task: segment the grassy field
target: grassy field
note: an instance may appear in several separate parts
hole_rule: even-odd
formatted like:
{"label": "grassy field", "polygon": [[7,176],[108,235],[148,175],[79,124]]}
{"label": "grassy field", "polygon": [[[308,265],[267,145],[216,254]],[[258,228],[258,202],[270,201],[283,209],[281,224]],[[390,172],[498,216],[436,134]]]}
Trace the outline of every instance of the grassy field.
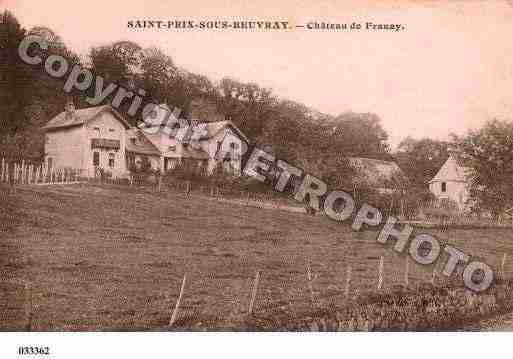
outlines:
{"label": "grassy field", "polygon": [[[254,276],[258,269],[262,273],[255,304],[255,315],[277,312],[298,315],[310,308],[306,268],[311,263],[316,305],[328,308],[333,302],[342,301],[348,264],[352,267],[351,291],[365,292],[376,287],[379,256],[385,256],[385,286],[390,287],[403,281],[405,258],[375,242],[376,232],[369,231],[354,233],[347,224],[339,224],[322,217],[276,210],[268,210],[222,203],[210,198],[171,193],[151,193],[119,186],[67,185],[63,186],[20,188],[16,194],[7,194],[7,188],[0,188],[0,330],[25,330],[30,325],[30,330],[153,330],[165,328],[169,321],[185,272],[187,281],[177,324],[178,328],[219,330],[237,327],[237,323],[246,315]],[[509,258],[513,261],[513,234],[510,229],[478,230],[460,230],[435,233],[442,240],[483,258],[493,265],[500,263],[503,253],[510,253]],[[430,281],[432,268],[410,264],[410,284]],[[507,262],[506,271],[513,270],[513,264]]]}

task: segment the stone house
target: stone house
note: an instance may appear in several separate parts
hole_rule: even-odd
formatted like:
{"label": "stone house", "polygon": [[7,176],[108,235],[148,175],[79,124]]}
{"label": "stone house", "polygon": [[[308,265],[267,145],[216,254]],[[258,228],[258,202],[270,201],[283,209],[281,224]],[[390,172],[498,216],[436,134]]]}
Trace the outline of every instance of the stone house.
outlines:
{"label": "stone house", "polygon": [[[241,175],[242,154],[249,141],[245,135],[230,121],[220,121],[196,124],[202,128],[201,136],[183,139],[179,136],[177,131],[168,132],[160,125],[140,128],[132,127],[111,105],[77,109],[69,102],[64,111],[49,121],[43,128],[45,132],[45,161],[48,167],[80,169],[82,177],[95,177],[99,168],[109,171],[114,178],[126,177],[131,167],[146,161],[154,169],[160,169],[163,173],[186,163],[191,163],[207,174],[212,174],[216,166],[222,166],[225,171],[237,176]],[[158,111],[168,110],[167,106],[160,105]],[[230,146],[228,151],[223,147]]]}
{"label": "stone house", "polygon": [[120,177],[126,174],[127,170],[126,157],[126,132],[131,126],[116,110],[109,106],[103,106],[80,109],[75,109],[73,103],[68,103],[64,111],[49,121],[43,128],[45,132],[45,161],[48,168],[72,168],[81,170],[81,176],[94,177],[96,169],[101,167],[109,170],[114,177]]}
{"label": "stone house", "polygon": [[[249,143],[249,139],[230,121],[200,122],[192,120],[191,125],[192,132],[198,132],[199,136],[192,135],[188,137],[184,132],[185,130],[175,127],[169,128],[164,118],[171,112],[168,106],[163,104],[154,109],[153,120],[144,120],[147,126],[141,129],[145,135],[161,153],[161,163],[160,168],[164,171],[172,170],[178,166],[186,163],[196,165],[199,171],[204,171],[210,175],[217,166],[222,166],[225,171],[237,176],[241,176],[242,166],[242,157],[244,150]],[[228,150],[222,146],[229,146]]]}
{"label": "stone house", "polygon": [[455,157],[451,153],[449,157],[434,177],[429,182],[429,189],[435,196],[439,200],[449,200],[455,202],[459,209],[464,209],[469,198],[468,185],[467,177],[469,173],[469,169],[459,164]]}

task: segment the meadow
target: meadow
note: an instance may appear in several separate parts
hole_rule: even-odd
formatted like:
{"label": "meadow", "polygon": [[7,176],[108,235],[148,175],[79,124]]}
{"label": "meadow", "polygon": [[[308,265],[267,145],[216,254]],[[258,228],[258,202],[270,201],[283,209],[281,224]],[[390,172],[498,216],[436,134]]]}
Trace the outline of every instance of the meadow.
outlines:
{"label": "meadow", "polygon": [[[302,316],[314,307],[327,309],[345,300],[347,269],[351,267],[350,294],[367,292],[376,289],[379,258],[384,257],[384,289],[404,283],[405,257],[376,242],[377,231],[354,232],[347,223],[337,223],[325,217],[220,202],[213,198],[170,191],[154,192],[147,189],[112,185],[73,184],[63,185],[19,187],[15,194],[0,186],[0,330],[166,330],[185,274],[187,279],[174,330],[233,330],[247,315],[256,271],[261,273],[254,305],[254,315],[281,315]],[[442,242],[454,244],[468,253],[483,258],[494,267],[499,266],[505,252],[513,260],[513,232],[509,229],[450,229],[446,231],[422,230],[436,235]],[[433,266],[423,267],[409,263],[409,286],[431,281]],[[505,268],[506,276],[513,267],[508,259]],[[308,281],[308,267],[312,280]],[[440,282],[448,279],[436,278]]]}

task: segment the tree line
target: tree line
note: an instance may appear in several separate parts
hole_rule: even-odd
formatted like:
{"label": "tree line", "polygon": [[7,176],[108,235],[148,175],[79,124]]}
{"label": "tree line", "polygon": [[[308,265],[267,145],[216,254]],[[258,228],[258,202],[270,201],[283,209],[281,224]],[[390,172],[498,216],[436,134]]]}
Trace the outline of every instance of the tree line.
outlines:
{"label": "tree line", "polygon": [[[0,155],[9,158],[31,158],[35,160],[44,158],[44,138],[41,128],[47,121],[62,111],[69,95],[62,90],[63,81],[47,75],[42,67],[25,64],[18,56],[18,45],[25,36],[32,34],[44,37],[50,45],[47,53],[64,56],[70,64],[78,64],[104,77],[105,83],[112,82],[129,90],[144,89],[146,102],[161,103],[182,109],[182,116],[190,117],[193,104],[204,104],[204,120],[217,119],[221,115],[235,124],[258,146],[272,152],[275,156],[295,164],[327,181],[330,186],[349,188],[352,170],[345,159],[349,157],[362,157],[396,161],[410,179],[409,189],[419,197],[429,196],[426,184],[436,173],[447,158],[450,146],[460,154],[460,160],[474,169],[471,195],[479,200],[479,205],[494,208],[511,206],[513,190],[511,183],[513,144],[513,127],[509,121],[493,120],[479,130],[472,131],[461,137],[453,136],[452,141],[442,141],[426,138],[418,140],[408,137],[401,142],[396,152],[392,153],[388,143],[388,135],[382,126],[380,117],[376,114],[347,112],[334,116],[317,111],[301,103],[281,98],[268,88],[227,77],[215,82],[203,75],[191,72],[177,65],[170,56],[157,47],[144,48],[131,41],[115,42],[91,48],[86,56],[80,56],[67,47],[61,37],[51,29],[44,27],[24,28],[12,13],[6,11],[1,14],[3,20],[0,25]],[[72,92],[76,108],[87,107],[86,96],[93,96],[94,85],[86,92]],[[133,126],[143,119],[140,109],[134,117],[126,116]],[[102,104],[110,103],[114,94],[110,94]],[[128,105],[119,109],[126,114]]]}

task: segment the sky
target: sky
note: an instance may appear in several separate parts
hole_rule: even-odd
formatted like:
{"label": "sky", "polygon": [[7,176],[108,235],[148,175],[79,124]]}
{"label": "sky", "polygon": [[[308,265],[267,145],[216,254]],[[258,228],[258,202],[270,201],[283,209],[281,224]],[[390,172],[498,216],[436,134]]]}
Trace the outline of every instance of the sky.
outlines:
{"label": "sky", "polygon": [[[10,9],[26,29],[40,24],[52,28],[73,51],[86,56],[90,47],[122,40],[131,40],[144,47],[156,46],[172,57],[176,65],[218,80],[225,76],[271,88],[278,96],[301,102],[322,112],[335,115],[348,111],[377,113],[395,148],[404,137],[447,139],[450,132],[462,134],[469,129],[478,127],[491,118],[513,119],[513,0],[490,0],[417,1],[395,0],[360,1],[312,0],[258,1],[224,0],[199,1],[195,0],[178,1],[146,0],[142,1],[92,0],[81,2],[50,0],[0,0],[0,6]],[[172,20],[176,19],[211,20],[282,20],[297,24],[305,24],[310,21],[340,23],[364,22],[404,24],[404,31],[327,31],[298,28],[286,31],[184,30],[128,29],[128,20]]]}

